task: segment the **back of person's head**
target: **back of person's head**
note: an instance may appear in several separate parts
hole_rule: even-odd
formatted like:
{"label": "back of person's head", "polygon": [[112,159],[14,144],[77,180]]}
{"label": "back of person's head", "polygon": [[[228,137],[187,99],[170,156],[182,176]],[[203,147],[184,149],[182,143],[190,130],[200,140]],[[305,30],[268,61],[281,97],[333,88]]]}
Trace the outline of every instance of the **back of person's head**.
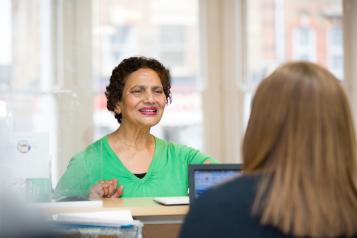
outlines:
{"label": "back of person's head", "polygon": [[253,213],[260,216],[262,224],[269,224],[277,227],[284,232],[299,236],[322,237],[335,237],[341,235],[348,235],[357,234],[357,164],[355,131],[348,101],[340,81],[324,68],[316,64],[304,62],[291,62],[281,66],[265,79],[258,87],[252,103],[252,110],[243,144],[243,152],[244,168],[247,173],[260,173],[262,177],[253,209]]}

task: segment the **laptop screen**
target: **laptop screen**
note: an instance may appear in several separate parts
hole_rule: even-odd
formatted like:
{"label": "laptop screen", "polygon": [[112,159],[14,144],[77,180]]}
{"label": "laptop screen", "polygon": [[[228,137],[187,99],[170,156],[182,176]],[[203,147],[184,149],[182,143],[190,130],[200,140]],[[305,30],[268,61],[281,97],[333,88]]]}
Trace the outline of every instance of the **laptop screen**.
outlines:
{"label": "laptop screen", "polygon": [[241,173],[241,168],[240,164],[202,164],[198,165],[189,165],[189,189],[190,205],[202,194],[210,188],[218,185],[228,181],[240,175]]}

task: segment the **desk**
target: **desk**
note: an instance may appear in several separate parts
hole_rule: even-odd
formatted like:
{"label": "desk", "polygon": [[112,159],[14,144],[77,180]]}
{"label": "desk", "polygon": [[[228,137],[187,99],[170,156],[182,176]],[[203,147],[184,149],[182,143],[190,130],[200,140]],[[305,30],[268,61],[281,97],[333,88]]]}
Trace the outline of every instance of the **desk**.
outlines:
{"label": "desk", "polygon": [[143,238],[161,238],[159,237],[172,238],[177,237],[184,217],[187,213],[189,208],[188,205],[169,206],[165,206],[158,204],[151,199],[153,198],[124,198],[120,199],[103,199],[103,207],[85,208],[50,208],[50,213],[83,212],[117,210],[130,210],[134,219],[139,220],[144,224],[143,231]]}
{"label": "desk", "polygon": [[170,206],[165,206],[158,204],[151,199],[153,198],[127,198],[125,199],[108,199],[104,200],[103,207],[107,209],[128,209],[132,212],[133,218],[139,220],[144,223],[143,232],[143,238],[158,238],[162,237],[171,238],[177,237],[184,217],[188,211],[188,205]]}

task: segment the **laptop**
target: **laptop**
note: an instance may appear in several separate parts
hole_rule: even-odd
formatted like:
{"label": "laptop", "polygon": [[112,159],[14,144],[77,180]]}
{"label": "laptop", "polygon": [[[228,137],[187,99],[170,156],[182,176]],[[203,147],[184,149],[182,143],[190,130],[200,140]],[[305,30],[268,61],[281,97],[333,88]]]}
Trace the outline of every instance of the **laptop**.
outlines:
{"label": "laptop", "polygon": [[233,179],[241,175],[242,171],[241,170],[241,164],[196,164],[194,165],[189,165],[189,200],[191,204],[201,195],[209,189],[215,186],[217,186],[223,183]]}

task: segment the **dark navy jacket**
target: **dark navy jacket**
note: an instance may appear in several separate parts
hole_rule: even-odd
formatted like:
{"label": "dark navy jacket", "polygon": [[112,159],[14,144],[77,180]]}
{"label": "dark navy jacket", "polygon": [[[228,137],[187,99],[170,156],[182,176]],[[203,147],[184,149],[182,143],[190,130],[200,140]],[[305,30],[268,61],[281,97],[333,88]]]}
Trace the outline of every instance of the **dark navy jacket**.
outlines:
{"label": "dark navy jacket", "polygon": [[295,237],[291,235],[285,234],[276,228],[271,226],[264,226],[260,224],[259,218],[255,217],[251,215],[251,209],[256,195],[256,191],[259,180],[259,176],[243,176],[235,180],[208,191],[198,198],[192,205],[181,229],[180,238],[212,238],[233,237],[252,238],[259,237],[270,238]]}

